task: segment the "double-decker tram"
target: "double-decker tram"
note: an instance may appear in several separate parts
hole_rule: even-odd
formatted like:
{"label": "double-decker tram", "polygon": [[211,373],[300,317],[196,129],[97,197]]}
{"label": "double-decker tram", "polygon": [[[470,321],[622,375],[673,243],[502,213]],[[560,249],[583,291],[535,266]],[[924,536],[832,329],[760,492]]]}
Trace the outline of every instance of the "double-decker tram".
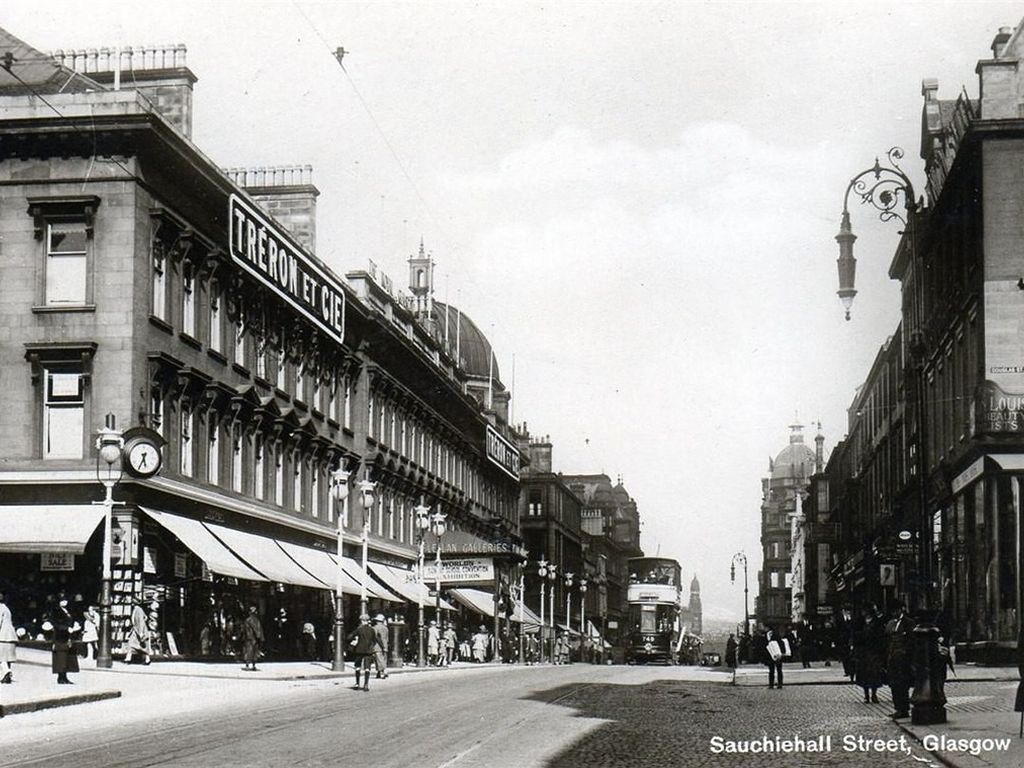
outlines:
{"label": "double-decker tram", "polygon": [[626,639],[625,656],[626,663],[644,663],[658,661],[674,663],[681,638],[680,614],[681,600],[681,569],[678,561],[669,558],[651,557],[629,558],[628,564],[629,580],[627,593],[628,611],[628,631]]}

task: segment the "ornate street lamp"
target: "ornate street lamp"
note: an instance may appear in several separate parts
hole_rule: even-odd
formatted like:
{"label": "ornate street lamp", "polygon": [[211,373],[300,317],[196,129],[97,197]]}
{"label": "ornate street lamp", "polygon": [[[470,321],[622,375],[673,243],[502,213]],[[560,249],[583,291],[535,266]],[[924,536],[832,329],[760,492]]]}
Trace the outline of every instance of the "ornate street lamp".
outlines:
{"label": "ornate street lamp", "polygon": [[418,543],[417,575],[418,581],[421,586],[421,593],[418,600],[418,633],[417,666],[421,668],[425,667],[425,639],[423,590],[424,580],[424,561],[425,557],[424,544],[425,535],[431,524],[430,519],[430,507],[424,505],[421,497],[421,504],[415,508]]}
{"label": "ornate street lamp", "polygon": [[579,589],[581,594],[581,609],[580,628],[581,636],[586,636],[585,615],[585,606],[586,594],[588,586],[588,582],[586,578],[581,578],[579,585]]}
{"label": "ornate street lamp", "polygon": [[116,420],[114,414],[108,413],[105,418],[105,426],[97,431],[96,447],[97,451],[96,470],[97,480],[104,486],[105,496],[102,502],[104,509],[104,527],[101,595],[99,608],[100,620],[98,644],[96,662],[97,667],[108,668],[112,666],[111,611],[112,595],[112,573],[111,569],[113,526],[113,489],[123,475],[122,452],[124,444],[122,433],[116,429]]}
{"label": "ornate street lamp", "polygon": [[442,623],[440,611],[441,575],[442,562],[441,555],[441,541],[446,529],[446,516],[438,510],[435,514],[431,516],[432,524],[432,531],[436,538],[435,588],[435,617],[437,621],[437,629],[440,634],[442,631]]}
{"label": "ornate street lamp", "polygon": [[566,590],[566,613],[567,611],[566,625],[567,629],[571,629],[571,588],[573,585],[573,579],[574,575],[571,571],[564,574],[564,579]]}
{"label": "ornate street lamp", "polygon": [[[917,612],[917,625],[914,629],[914,693],[911,699],[913,724],[932,724],[946,722],[945,700],[939,676],[944,665],[939,657],[938,640],[939,630],[934,624],[931,607],[931,528],[929,524],[927,478],[928,473],[925,362],[923,267],[916,236],[916,221],[919,205],[911,181],[897,163],[905,154],[898,146],[887,151],[887,166],[882,166],[877,158],[873,167],[854,176],[846,189],[840,231],[836,237],[840,250],[838,261],[840,284],[838,294],[849,318],[849,309],[856,292],[854,288],[855,264],[852,247],[856,237],[852,232],[847,205],[852,191],[861,198],[861,204],[869,204],[878,211],[879,219],[887,222],[894,219],[903,224],[910,254],[914,293],[911,318],[903,325],[907,338],[906,348],[916,370],[917,429],[918,445],[918,566],[911,593]],[[906,217],[897,211],[902,201]]]}
{"label": "ornate street lamp", "polygon": [[549,624],[551,631],[551,659],[554,663],[555,620],[555,596],[557,575],[556,572],[557,566],[551,563],[548,568],[548,579],[550,583],[549,590]]}
{"label": "ornate street lamp", "polygon": [[749,591],[748,586],[748,566],[746,554],[742,552],[738,552],[733,556],[730,568],[730,577],[731,583],[735,583],[735,570],[737,561],[742,564],[744,576],[744,613],[743,636],[749,636],[749,612],[748,595]]}
{"label": "ornate street lamp", "polygon": [[543,663],[545,656],[545,606],[546,600],[545,596],[546,582],[549,565],[546,560],[541,559],[538,564],[538,574],[540,581],[540,626],[538,629],[539,637],[540,659]]}
{"label": "ornate street lamp", "polygon": [[336,528],[337,564],[335,591],[334,652],[332,664],[332,671],[344,671],[344,637],[343,570],[343,547],[345,511],[349,494],[349,474],[342,467],[331,474],[331,494],[335,501]]}
{"label": "ornate street lamp", "polygon": [[[365,479],[358,482],[358,489],[363,510],[362,551],[362,566],[363,574],[367,574],[368,560],[368,544],[370,529],[370,514],[375,501],[375,493],[376,483]],[[361,586],[360,614],[366,614],[368,598],[367,593],[367,583],[368,576],[364,575]]]}

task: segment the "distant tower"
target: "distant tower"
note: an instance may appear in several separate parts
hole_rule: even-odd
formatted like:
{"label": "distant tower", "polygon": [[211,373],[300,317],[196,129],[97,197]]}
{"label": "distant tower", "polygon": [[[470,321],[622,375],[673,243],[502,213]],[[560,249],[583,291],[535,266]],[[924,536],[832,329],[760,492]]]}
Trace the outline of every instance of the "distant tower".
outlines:
{"label": "distant tower", "polygon": [[689,613],[691,620],[691,631],[695,634],[702,635],[702,607],[700,593],[700,585],[695,573],[691,583],[690,588]]}
{"label": "distant tower", "polygon": [[418,254],[408,258],[409,270],[409,288],[412,294],[417,315],[421,317],[431,317],[433,313],[433,281],[434,263],[431,255],[425,252],[424,245],[421,237]]}

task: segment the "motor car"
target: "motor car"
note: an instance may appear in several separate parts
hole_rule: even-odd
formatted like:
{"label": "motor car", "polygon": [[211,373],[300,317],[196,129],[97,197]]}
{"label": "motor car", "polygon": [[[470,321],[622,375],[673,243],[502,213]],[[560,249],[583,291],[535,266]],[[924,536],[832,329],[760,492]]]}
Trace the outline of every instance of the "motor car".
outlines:
{"label": "motor car", "polygon": [[718,653],[710,652],[703,654],[701,661],[701,666],[721,666],[722,662],[721,655]]}

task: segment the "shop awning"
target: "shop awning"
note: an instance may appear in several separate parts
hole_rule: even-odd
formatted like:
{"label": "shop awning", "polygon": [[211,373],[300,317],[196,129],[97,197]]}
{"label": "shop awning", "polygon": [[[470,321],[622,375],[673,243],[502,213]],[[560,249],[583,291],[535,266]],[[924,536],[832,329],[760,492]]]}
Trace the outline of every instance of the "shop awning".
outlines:
{"label": "shop awning", "polygon": [[[336,589],[338,574],[337,561],[325,551],[286,542],[278,541],[277,543],[283,550],[303,567],[319,579]],[[342,593],[350,595],[361,595],[360,585],[342,568],[341,572],[342,584]]]}
{"label": "shop awning", "polygon": [[557,626],[559,630],[567,632],[573,636],[578,636],[582,634],[578,630],[566,625],[558,624]]}
{"label": "shop awning", "polygon": [[511,620],[516,623],[520,623],[520,608],[522,611],[522,622],[528,626],[532,625],[539,626],[541,622],[540,617],[524,604],[517,602],[515,606]]}
{"label": "shop awning", "polygon": [[214,523],[203,522],[206,527],[233,552],[272,581],[299,586],[320,589],[327,589],[328,585],[312,575],[302,567],[283,550],[273,538],[258,535]]}
{"label": "shop awning", "polygon": [[268,581],[267,577],[255,571],[244,563],[208,530],[201,521],[145,507],[140,507],[144,513],[173,534],[192,552],[206,564],[210,571],[219,575],[254,581]]}
{"label": "shop awning", "polygon": [[104,517],[105,509],[103,505],[44,505],[0,505],[0,552],[43,553],[65,553],[80,554],[84,552],[86,544]]}
{"label": "shop awning", "polygon": [[[344,556],[342,559],[343,568],[350,578],[360,586],[365,583],[368,597],[381,599],[392,602],[402,602],[402,599],[393,594],[386,589],[377,585],[373,578],[369,576],[355,560]],[[328,554],[333,563],[336,562],[336,555]]]}
{"label": "shop awning", "polygon": [[471,588],[454,588],[449,590],[449,594],[461,603],[472,610],[482,615],[490,617],[494,617],[494,598],[493,593]]}
{"label": "shop awning", "polygon": [[[378,563],[368,562],[368,568],[373,576],[377,578],[391,590],[401,596],[414,605],[422,605],[430,608],[435,605],[435,598],[430,596],[428,585],[409,579],[410,571],[396,567]],[[441,608],[448,610],[454,610],[455,606],[442,598],[440,602]]]}

